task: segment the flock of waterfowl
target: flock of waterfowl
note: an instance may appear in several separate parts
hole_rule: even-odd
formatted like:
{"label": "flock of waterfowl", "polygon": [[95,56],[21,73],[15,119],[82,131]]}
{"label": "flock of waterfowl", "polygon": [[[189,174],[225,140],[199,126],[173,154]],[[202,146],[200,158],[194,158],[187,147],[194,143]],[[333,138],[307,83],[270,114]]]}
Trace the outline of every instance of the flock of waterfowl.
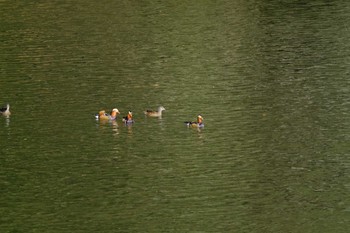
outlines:
{"label": "flock of waterfowl", "polygon": [[[95,115],[96,120],[103,121],[113,121],[117,120],[117,117],[120,113],[118,109],[117,108],[113,108],[110,114],[106,113],[106,111],[104,110],[99,111],[99,113]],[[189,121],[183,122],[189,127],[200,128],[204,127],[203,117],[200,115],[197,116],[197,121]],[[157,111],[149,110],[145,110],[144,113],[146,116],[153,117],[162,117],[162,112],[166,109],[162,106],[160,106]],[[11,114],[10,109],[10,105],[8,104],[5,106],[0,108],[0,112],[2,116],[9,117]],[[133,124],[134,122],[133,116],[131,111],[129,111],[127,115],[128,116],[123,117],[122,120],[125,124]]]}
{"label": "flock of waterfowl", "polygon": [[[104,110],[99,111],[99,113],[95,115],[96,120],[103,121],[113,121],[117,120],[117,117],[120,113],[118,109],[117,108],[113,108],[110,114],[106,113],[106,111]],[[197,116],[197,121],[187,121],[183,122],[189,127],[198,128],[203,128],[204,126],[203,117],[200,115]],[[166,109],[162,106],[160,106],[157,111],[149,110],[149,109],[144,111],[144,115],[151,117],[160,117],[162,116],[162,112]],[[127,115],[128,116],[122,117],[122,121],[126,124],[133,124],[134,122],[132,111],[129,111]]]}

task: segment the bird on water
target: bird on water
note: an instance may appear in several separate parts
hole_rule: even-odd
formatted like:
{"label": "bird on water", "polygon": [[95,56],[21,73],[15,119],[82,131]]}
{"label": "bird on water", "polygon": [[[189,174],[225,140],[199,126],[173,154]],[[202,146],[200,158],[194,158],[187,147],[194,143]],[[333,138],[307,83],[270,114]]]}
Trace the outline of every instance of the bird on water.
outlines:
{"label": "bird on water", "polygon": [[197,116],[197,121],[188,121],[184,122],[188,127],[199,128],[205,127],[204,126],[204,121],[203,123],[204,118],[200,115]]}
{"label": "bird on water", "polygon": [[158,107],[158,111],[149,110],[149,109],[144,111],[144,113],[146,116],[155,117],[161,117],[162,115],[162,111],[165,111],[165,108],[163,106],[159,106],[161,107]]}
{"label": "bird on water", "polygon": [[9,117],[11,114],[10,109],[10,105],[8,104],[5,106],[0,108],[0,111],[1,115],[6,116],[4,117]]}

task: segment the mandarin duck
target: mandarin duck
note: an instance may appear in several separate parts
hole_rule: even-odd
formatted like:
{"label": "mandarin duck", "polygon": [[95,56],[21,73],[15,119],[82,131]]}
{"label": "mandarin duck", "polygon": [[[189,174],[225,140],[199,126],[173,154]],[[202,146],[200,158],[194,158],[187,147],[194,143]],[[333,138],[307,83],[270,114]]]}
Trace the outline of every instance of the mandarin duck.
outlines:
{"label": "mandarin duck", "polygon": [[95,116],[96,120],[116,120],[117,117],[120,113],[118,109],[116,108],[114,108],[111,112],[111,114],[108,114],[104,111],[106,110],[102,110],[97,114]]}
{"label": "mandarin duck", "polygon": [[197,116],[197,121],[195,122],[190,121],[184,122],[188,127],[200,128],[204,127],[204,121],[203,123],[204,118],[200,115]]}
{"label": "mandarin duck", "polygon": [[129,111],[127,116],[125,117],[123,117],[123,121],[125,124],[129,124],[134,123],[133,116],[131,111]]}

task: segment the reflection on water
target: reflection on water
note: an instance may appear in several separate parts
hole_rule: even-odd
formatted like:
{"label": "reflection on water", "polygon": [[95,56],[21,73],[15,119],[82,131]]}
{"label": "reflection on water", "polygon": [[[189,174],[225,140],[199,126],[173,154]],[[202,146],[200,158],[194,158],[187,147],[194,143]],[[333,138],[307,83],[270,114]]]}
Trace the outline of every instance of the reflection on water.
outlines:
{"label": "reflection on water", "polygon": [[111,129],[114,135],[118,135],[119,133],[119,125],[116,120],[109,121],[105,120],[107,121],[96,120],[96,124],[99,129],[102,130]]}
{"label": "reflection on water", "polygon": [[114,133],[114,135],[118,135],[119,133],[119,129],[118,131],[119,126],[117,122],[115,121],[113,121],[112,124],[112,130]]}
{"label": "reflection on water", "polygon": [[8,127],[9,127],[10,123],[10,117],[5,117],[5,126]]}
{"label": "reflection on water", "polygon": [[[13,111],[11,118],[0,118],[1,191],[0,199],[2,220],[0,226],[2,232],[64,231],[99,232],[347,232],[349,228],[348,174],[349,108],[348,82],[349,32],[346,26],[349,21],[350,4],[343,1],[271,3],[253,1],[189,2],[111,2],[90,0],[82,4],[78,2],[2,2],[1,39],[0,100],[10,100]],[[109,109],[117,106],[123,117],[132,109],[135,123],[125,125],[119,117],[116,121],[94,121],[93,114],[99,109]],[[183,123],[199,113],[205,117],[205,128],[189,128]],[[147,118],[143,111],[150,106],[166,106],[163,117]]]}

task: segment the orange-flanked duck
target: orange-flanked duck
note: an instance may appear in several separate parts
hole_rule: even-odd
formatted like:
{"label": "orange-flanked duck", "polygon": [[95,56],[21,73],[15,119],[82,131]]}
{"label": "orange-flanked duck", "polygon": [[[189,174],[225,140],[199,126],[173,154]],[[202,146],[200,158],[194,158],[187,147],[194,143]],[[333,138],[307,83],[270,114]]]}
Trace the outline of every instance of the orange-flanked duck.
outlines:
{"label": "orange-flanked duck", "polygon": [[115,120],[120,113],[118,109],[116,108],[114,108],[111,113],[110,116],[110,120]]}
{"label": "orange-flanked duck", "polygon": [[123,121],[125,124],[129,124],[134,123],[133,116],[131,111],[129,111],[127,116],[125,117],[123,117]]}
{"label": "orange-flanked duck", "polygon": [[116,108],[114,108],[111,112],[111,114],[108,114],[104,111],[106,110],[102,110],[97,114],[95,116],[96,120],[116,120],[117,117],[120,113],[118,109]]}
{"label": "orange-flanked duck", "polygon": [[204,121],[203,123],[204,118],[200,115],[197,116],[197,121],[193,122],[191,121],[183,122],[189,127],[200,128],[204,127]]}
{"label": "orange-flanked duck", "polygon": [[159,106],[161,107],[158,107],[158,111],[148,110],[144,111],[144,114],[151,117],[161,117],[162,115],[162,111],[165,111],[165,108],[163,106]]}
{"label": "orange-flanked duck", "polygon": [[10,106],[8,103],[5,107],[1,107],[0,110],[1,115],[6,116],[4,117],[9,117],[11,114],[10,110]]}

